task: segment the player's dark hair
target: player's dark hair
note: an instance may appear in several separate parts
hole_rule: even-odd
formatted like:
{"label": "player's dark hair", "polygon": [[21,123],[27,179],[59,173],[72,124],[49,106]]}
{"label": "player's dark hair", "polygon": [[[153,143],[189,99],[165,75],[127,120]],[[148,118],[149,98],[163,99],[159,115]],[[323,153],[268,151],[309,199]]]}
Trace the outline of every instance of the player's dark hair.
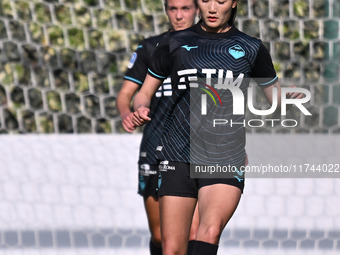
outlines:
{"label": "player's dark hair", "polygon": [[237,10],[237,5],[236,7],[232,9],[231,14],[231,16],[228,22],[229,25],[232,26],[233,26],[236,18]]}
{"label": "player's dark hair", "polygon": [[[165,10],[166,10],[168,6],[167,3],[169,1],[165,0],[164,0],[164,4]],[[196,7],[197,9],[198,7],[197,0],[193,0]]]}

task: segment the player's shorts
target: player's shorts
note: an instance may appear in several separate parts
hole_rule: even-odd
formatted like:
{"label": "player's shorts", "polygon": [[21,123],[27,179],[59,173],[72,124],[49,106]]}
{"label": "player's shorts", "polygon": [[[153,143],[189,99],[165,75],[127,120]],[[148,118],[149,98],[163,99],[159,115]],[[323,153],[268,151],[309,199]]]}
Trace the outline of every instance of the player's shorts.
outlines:
{"label": "player's shorts", "polygon": [[190,197],[197,198],[199,189],[205,186],[216,184],[222,184],[231,185],[236,187],[240,189],[243,194],[244,186],[244,176],[240,177],[236,175],[230,178],[190,178],[190,164],[177,162],[161,161],[159,167],[159,177],[158,196],[162,196],[167,195],[173,196]]}
{"label": "player's shorts", "polygon": [[148,196],[158,197],[158,165],[140,164],[138,164],[139,168],[138,179],[138,193],[146,199]]}

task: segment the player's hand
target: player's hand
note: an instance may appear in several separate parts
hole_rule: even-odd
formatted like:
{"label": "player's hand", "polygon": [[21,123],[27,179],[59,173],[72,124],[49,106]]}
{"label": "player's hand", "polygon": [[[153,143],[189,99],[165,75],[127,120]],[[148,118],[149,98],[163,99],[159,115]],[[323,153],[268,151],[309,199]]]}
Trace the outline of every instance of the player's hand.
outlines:
{"label": "player's hand", "polygon": [[141,106],[136,109],[136,110],[133,114],[133,124],[136,126],[141,126],[145,124],[150,121],[151,121],[151,118],[147,116],[149,115],[150,109],[146,107],[142,106]]}
{"label": "player's hand", "polygon": [[[292,99],[300,99],[304,97],[305,95],[302,93],[296,92],[292,92],[294,93],[287,93],[287,98]],[[294,88],[292,87],[296,87],[296,85],[292,85],[288,87]]]}
{"label": "player's hand", "polygon": [[126,114],[121,117],[122,119],[122,124],[124,128],[126,131],[131,133],[135,130],[136,126],[133,123],[133,114],[134,113],[130,112]]}

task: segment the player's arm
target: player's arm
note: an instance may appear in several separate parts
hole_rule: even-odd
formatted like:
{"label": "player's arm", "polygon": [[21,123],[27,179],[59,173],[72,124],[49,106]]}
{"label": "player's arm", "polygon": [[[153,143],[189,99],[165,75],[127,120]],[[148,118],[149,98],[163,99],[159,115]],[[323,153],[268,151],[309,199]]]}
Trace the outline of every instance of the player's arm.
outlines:
{"label": "player's arm", "polygon": [[[262,88],[265,96],[270,105],[272,105],[275,96],[277,99],[277,110],[280,109],[281,109],[281,104],[282,94],[281,87],[278,81],[274,84],[269,86],[263,87]],[[285,98],[294,99],[300,99],[304,97],[305,95],[302,93],[297,92],[293,92],[291,93],[287,93],[285,96]],[[292,85],[288,87],[297,87],[294,85]],[[277,90],[275,91],[273,93],[273,90]]]}
{"label": "player's arm", "polygon": [[150,108],[150,104],[152,97],[156,92],[164,80],[155,78],[148,74],[145,79],[143,85],[140,90],[136,95],[134,99],[134,107],[135,111],[133,114],[133,121],[132,119],[133,124],[137,126],[141,126],[151,120],[151,119],[148,115],[150,111],[149,106]]}
{"label": "player's arm", "polygon": [[[262,89],[266,98],[271,106],[275,100],[277,103],[277,110],[281,108],[282,91],[273,65],[272,60],[270,56],[268,51],[262,43],[259,49],[258,55],[256,60],[252,71],[252,75],[255,79]],[[284,96],[291,98],[302,98],[304,94],[298,93],[290,93]]]}
{"label": "player's arm", "polygon": [[124,128],[127,132],[133,132],[136,128],[132,121],[132,116],[133,114],[130,109],[132,99],[136,92],[140,88],[147,73],[148,63],[148,55],[150,54],[148,51],[148,47],[146,47],[146,41],[144,40],[139,43],[136,50],[131,57],[131,58],[124,76],[124,81],[121,89],[118,95],[117,100],[117,107],[119,111],[122,120],[122,124]]}
{"label": "player's arm", "polygon": [[135,130],[135,126],[132,121],[132,118],[133,114],[130,109],[130,102],[131,102],[134,95],[140,86],[136,84],[137,83],[128,80],[124,80],[122,87],[118,95],[117,100],[117,107],[120,114],[122,120],[122,124],[124,128],[127,132],[132,132]]}
{"label": "player's arm", "polygon": [[277,104],[279,108],[281,105],[281,87],[278,81],[273,84],[268,86],[263,86],[261,87],[264,94],[269,104],[272,105],[274,100],[274,96],[277,100]]}
{"label": "player's arm", "polygon": [[140,90],[136,95],[134,101],[134,108],[135,110],[133,118],[133,123],[137,126],[141,126],[152,119],[148,115],[150,111],[149,107],[153,96],[161,85],[164,80],[170,75],[171,66],[169,52],[169,34],[167,34],[159,43],[152,55],[152,60],[148,69],[148,73]]}

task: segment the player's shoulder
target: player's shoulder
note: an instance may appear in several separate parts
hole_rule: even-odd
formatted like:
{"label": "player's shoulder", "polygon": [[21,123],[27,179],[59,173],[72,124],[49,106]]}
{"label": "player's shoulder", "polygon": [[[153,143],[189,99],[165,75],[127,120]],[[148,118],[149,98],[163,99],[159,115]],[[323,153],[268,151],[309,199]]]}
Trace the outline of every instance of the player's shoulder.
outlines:
{"label": "player's shoulder", "polygon": [[195,36],[196,32],[196,31],[195,27],[198,25],[195,25],[193,26],[182,30],[176,31],[171,32],[170,35],[171,40],[180,40],[184,38]]}
{"label": "player's shoulder", "polygon": [[242,51],[244,52],[249,62],[253,64],[261,52],[262,46],[261,48],[262,42],[260,39],[253,36],[247,34],[235,28],[235,32],[233,34],[233,41],[235,44],[231,49],[233,50]]}
{"label": "player's shoulder", "polygon": [[259,47],[261,43],[262,43],[260,39],[253,36],[247,34],[239,30],[238,30],[235,26],[233,35],[234,39],[240,41],[242,43],[255,46],[255,47]]}
{"label": "player's shoulder", "polygon": [[169,32],[164,32],[164,33],[154,36],[147,38],[143,40],[143,44],[148,47],[156,47],[156,46],[168,33]]}
{"label": "player's shoulder", "polygon": [[183,30],[175,31],[171,32],[168,37],[169,37],[170,52],[173,52],[180,47],[186,44],[188,44],[196,42],[198,39],[198,35],[196,32],[195,28],[194,28],[196,25],[193,26]]}

